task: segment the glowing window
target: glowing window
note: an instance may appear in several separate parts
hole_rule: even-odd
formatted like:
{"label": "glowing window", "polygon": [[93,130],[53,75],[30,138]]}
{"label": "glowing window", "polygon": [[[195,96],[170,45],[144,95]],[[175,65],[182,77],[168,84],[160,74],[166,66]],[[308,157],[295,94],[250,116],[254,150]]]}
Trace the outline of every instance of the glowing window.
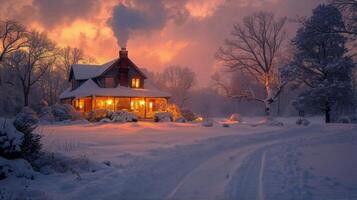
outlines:
{"label": "glowing window", "polygon": [[131,82],[131,87],[134,88],[139,88],[140,86],[140,79],[138,78],[133,78]]}

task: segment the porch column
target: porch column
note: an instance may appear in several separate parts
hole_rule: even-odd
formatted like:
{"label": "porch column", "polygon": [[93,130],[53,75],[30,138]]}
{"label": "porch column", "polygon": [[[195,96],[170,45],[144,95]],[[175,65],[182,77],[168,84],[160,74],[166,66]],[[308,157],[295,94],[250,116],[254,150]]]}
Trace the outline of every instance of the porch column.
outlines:
{"label": "porch column", "polygon": [[145,101],[144,107],[145,111],[144,112],[144,117],[146,120],[147,116],[146,118],[147,113],[146,108],[147,101],[146,103],[146,98],[144,98],[144,103]]}

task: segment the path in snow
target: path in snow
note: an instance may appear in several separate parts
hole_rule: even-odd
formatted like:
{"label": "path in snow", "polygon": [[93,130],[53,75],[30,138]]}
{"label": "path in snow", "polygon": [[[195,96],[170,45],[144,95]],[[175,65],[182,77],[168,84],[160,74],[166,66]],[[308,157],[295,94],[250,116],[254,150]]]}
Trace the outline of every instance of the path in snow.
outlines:
{"label": "path in snow", "polygon": [[[194,199],[199,200],[203,199],[207,200],[212,199],[257,199],[258,188],[263,191],[263,176],[265,155],[262,152],[265,148],[293,140],[320,133],[310,132],[314,130],[312,126],[308,128],[299,128],[299,132],[295,129],[291,130],[285,129],[252,136],[225,136],[207,140],[198,144],[179,147],[173,150],[159,151],[154,154],[159,159],[147,160],[139,160],[133,163],[133,167],[143,166],[138,169],[133,171],[129,170],[126,174],[133,174],[133,176],[129,177],[122,187],[120,192],[113,195],[126,199],[164,199],[181,200]],[[243,178],[239,177],[238,184],[231,177],[241,169],[244,163],[248,163],[248,172],[246,172],[247,177]],[[259,171],[261,171],[261,179],[259,179]],[[260,200],[265,196],[261,193]],[[238,186],[241,190],[236,190]],[[227,190],[231,187],[231,191]]]}

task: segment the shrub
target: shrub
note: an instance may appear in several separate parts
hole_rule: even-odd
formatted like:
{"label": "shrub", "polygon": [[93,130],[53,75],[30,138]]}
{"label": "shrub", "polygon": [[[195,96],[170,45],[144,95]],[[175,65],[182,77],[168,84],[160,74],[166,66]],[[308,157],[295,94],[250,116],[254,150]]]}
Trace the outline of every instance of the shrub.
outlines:
{"label": "shrub", "polygon": [[106,118],[110,118],[111,112],[109,110],[103,109],[97,109],[99,110],[94,110],[89,112],[87,117],[88,121],[94,122],[97,121],[97,122],[101,120],[102,119]]}
{"label": "shrub", "polygon": [[193,121],[197,119],[197,117],[191,110],[185,109],[180,111],[182,112],[181,113],[182,117],[183,117],[188,121]]}
{"label": "shrub", "polygon": [[30,132],[37,127],[36,126],[36,125],[39,121],[37,115],[33,110],[28,107],[24,107],[21,111],[21,112],[16,115],[15,118],[14,123],[13,123],[16,129],[21,132]]}
{"label": "shrub", "polygon": [[38,119],[36,114],[34,111],[27,107],[26,107],[17,115],[16,116],[13,124],[16,129],[24,134],[22,143],[20,147],[21,147],[21,151],[22,157],[30,162],[38,157],[41,148],[41,144],[40,142],[41,136],[32,132],[37,127],[36,124],[38,123]]}
{"label": "shrub", "polygon": [[21,156],[21,145],[23,141],[23,133],[20,132],[16,130],[16,129],[10,121],[5,120],[1,121],[0,119],[1,124],[0,133],[0,157],[3,157],[9,159],[13,159],[20,158]]}
{"label": "shrub", "polygon": [[51,111],[55,119],[58,121],[73,120],[71,121],[83,119],[80,112],[75,109],[72,105],[66,104],[56,104],[52,106],[51,107]]}
{"label": "shrub", "polygon": [[125,110],[121,110],[119,111],[113,112],[111,115],[111,120],[114,122],[136,122],[138,121],[138,117],[133,113],[131,113]]}
{"label": "shrub", "polygon": [[156,113],[155,113],[154,117],[154,121],[157,122],[169,122],[173,121],[173,116],[171,112],[158,112]]}
{"label": "shrub", "polygon": [[174,104],[169,104],[166,109],[166,112],[171,113],[172,118],[171,121],[173,121],[180,117],[181,115],[180,110],[178,106]]}

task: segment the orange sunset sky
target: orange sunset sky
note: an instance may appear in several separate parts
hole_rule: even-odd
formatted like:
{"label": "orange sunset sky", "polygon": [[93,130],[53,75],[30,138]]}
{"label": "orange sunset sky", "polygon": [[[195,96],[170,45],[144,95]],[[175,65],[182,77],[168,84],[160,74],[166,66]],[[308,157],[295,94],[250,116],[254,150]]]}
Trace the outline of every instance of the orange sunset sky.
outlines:
{"label": "orange sunset sky", "polygon": [[[209,82],[211,74],[218,68],[213,55],[229,34],[234,23],[240,22],[243,16],[248,15],[255,11],[261,10],[274,12],[278,16],[287,16],[291,18],[309,15],[314,7],[322,1],[316,0],[101,0],[0,0],[0,18],[14,19],[20,21],[29,28],[47,32],[48,36],[60,46],[69,46],[81,48],[89,55],[95,58],[98,63],[103,63],[118,56],[119,46],[111,25],[113,16],[113,11],[119,4],[128,9],[128,15],[122,16],[120,12],[119,21],[130,27],[127,45],[131,59],[140,66],[153,71],[161,71],[165,66],[178,65],[189,67],[197,73],[200,85],[203,86]],[[297,25],[289,23],[287,30],[292,35]]]}

